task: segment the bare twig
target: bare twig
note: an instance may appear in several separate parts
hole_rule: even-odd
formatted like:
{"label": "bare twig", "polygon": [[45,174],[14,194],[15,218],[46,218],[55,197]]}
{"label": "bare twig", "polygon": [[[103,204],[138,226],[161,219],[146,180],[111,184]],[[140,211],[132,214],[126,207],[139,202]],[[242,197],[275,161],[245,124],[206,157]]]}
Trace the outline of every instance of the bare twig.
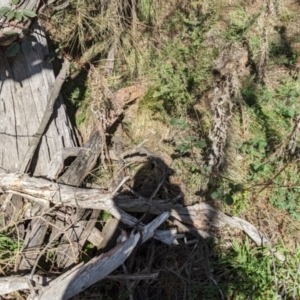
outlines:
{"label": "bare twig", "polygon": [[159,272],[154,272],[156,273],[140,274],[130,274],[110,275],[105,278],[111,279],[118,280],[145,280],[154,279],[158,277],[159,276]]}

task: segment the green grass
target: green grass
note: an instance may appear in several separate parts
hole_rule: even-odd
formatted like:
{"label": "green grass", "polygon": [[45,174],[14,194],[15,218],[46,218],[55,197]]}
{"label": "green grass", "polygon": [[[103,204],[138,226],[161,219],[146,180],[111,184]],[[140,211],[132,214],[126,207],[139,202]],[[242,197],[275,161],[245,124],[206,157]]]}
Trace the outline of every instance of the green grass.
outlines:
{"label": "green grass", "polygon": [[6,266],[13,265],[15,261],[17,253],[21,249],[23,241],[17,240],[6,234],[1,233],[0,236],[0,263],[5,265]]}
{"label": "green grass", "polygon": [[[251,213],[256,212],[258,202],[263,201],[277,210],[287,212],[296,220],[300,217],[299,153],[293,156],[285,151],[288,136],[293,128],[295,116],[299,111],[300,92],[298,74],[283,77],[279,82],[262,84],[257,81],[257,71],[261,56],[263,40],[257,20],[263,11],[258,11],[251,16],[246,8],[238,3],[229,8],[229,22],[225,31],[214,27],[218,22],[222,13],[220,0],[201,5],[193,1],[187,5],[174,5],[174,11],[158,22],[161,13],[156,1],[143,0],[138,2],[137,17],[143,29],[134,37],[128,17],[125,23],[117,21],[117,27],[113,27],[108,11],[105,18],[93,12],[92,6],[85,8],[83,1],[74,1],[63,26],[74,29],[65,46],[75,55],[79,56],[96,46],[103,45],[93,59],[84,60],[97,64],[99,70],[103,70],[109,43],[116,37],[118,44],[114,73],[107,81],[112,90],[144,80],[149,90],[139,103],[136,119],[144,113],[149,117],[143,126],[148,127],[148,121],[159,120],[162,127],[168,127],[174,134],[170,141],[164,141],[174,153],[167,153],[172,159],[172,167],[176,172],[176,182],[184,188],[186,205],[199,200],[195,195],[201,195],[203,200],[232,204],[230,207],[220,206],[233,215],[251,217]],[[189,282],[188,299],[223,299],[249,299],[275,299],[280,294],[284,300],[300,297],[299,269],[300,253],[299,247],[293,252],[282,244],[276,247],[286,254],[286,262],[280,262],[264,249],[256,247],[242,235],[236,238],[230,237],[231,245],[224,247],[225,242],[214,246],[210,245],[209,269],[204,282]],[[240,102],[246,112],[243,117],[236,102],[233,108],[235,126],[241,126],[245,121],[247,132],[232,148],[234,152],[225,154],[234,158],[239,154],[242,160],[214,173],[206,164],[209,141],[208,134],[213,123],[209,103],[204,104],[205,93],[221,81],[215,81],[211,66],[221,50],[233,43],[249,45],[249,51],[251,75],[243,84]],[[276,40],[269,40],[269,67],[287,68],[294,71],[298,56],[287,37],[284,27],[278,26]],[[77,124],[87,123],[87,114],[92,98],[88,78],[64,93],[77,111]],[[101,288],[103,295],[113,294],[113,289],[121,286],[111,281],[105,281]],[[102,168],[96,172],[102,185],[107,185],[111,175]],[[206,36],[222,40],[223,44],[216,43],[216,47],[207,46]],[[193,109],[195,102],[201,106],[201,115],[198,120]],[[129,297],[123,286],[118,297]],[[159,129],[155,126],[155,152],[157,144]],[[111,215],[102,212],[101,221],[105,222]],[[294,19],[286,15],[285,22]],[[131,124],[124,122],[129,132]],[[153,176],[147,169],[141,181],[147,174]],[[220,36],[214,36],[211,32],[217,32]],[[280,147],[285,150],[279,155]],[[138,171],[132,167],[132,174]],[[56,15],[57,19],[61,20],[62,16]]]}
{"label": "green grass", "polygon": [[167,112],[173,116],[184,116],[192,103],[195,103],[198,98],[211,86],[212,82],[211,63],[216,56],[216,52],[209,48],[203,46],[204,34],[210,29],[215,20],[212,12],[206,14],[202,14],[196,8],[194,11],[184,12],[178,10],[165,26],[165,30],[171,35],[164,38],[163,45],[157,57],[155,57],[155,64],[154,68],[156,76],[154,98],[162,99]]}
{"label": "green grass", "polygon": [[[278,250],[282,251],[286,256],[285,262],[278,261],[267,249],[263,249],[251,246],[250,241],[246,238],[245,242],[232,238],[232,248],[226,250],[216,249],[216,253],[215,262],[212,262],[212,267],[214,270],[214,276],[226,299],[255,299],[259,300],[270,299],[278,299],[277,296],[282,295],[284,299],[293,299],[290,297],[300,297],[300,279],[299,275],[300,259],[300,251],[299,246],[294,253],[287,249],[282,245],[277,246]],[[209,300],[214,298],[205,298]]]}

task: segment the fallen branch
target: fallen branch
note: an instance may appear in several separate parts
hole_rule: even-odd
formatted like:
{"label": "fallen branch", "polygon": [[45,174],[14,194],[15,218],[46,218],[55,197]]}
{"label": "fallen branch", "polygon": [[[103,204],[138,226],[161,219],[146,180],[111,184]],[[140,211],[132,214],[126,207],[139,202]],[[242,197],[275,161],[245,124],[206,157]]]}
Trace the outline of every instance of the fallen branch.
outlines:
{"label": "fallen branch", "polygon": [[[217,210],[205,203],[201,203],[186,207],[179,205],[174,205],[171,201],[159,200],[152,200],[150,204],[140,199],[134,199],[127,197],[119,196],[113,196],[113,194],[105,194],[97,189],[88,189],[78,188],[48,181],[40,178],[35,178],[24,175],[11,174],[0,174],[0,191],[19,195],[35,201],[39,201],[46,204],[49,201],[54,204],[59,205],[66,205],[75,207],[105,210],[109,212],[117,219],[130,226],[136,226],[139,224],[138,220],[123,211],[142,212],[148,212],[156,215],[164,211],[170,211],[172,217],[182,222],[189,224],[198,229],[209,226],[220,228],[226,225],[242,230],[259,246],[271,246],[270,240],[265,236],[250,223],[237,217],[231,217]],[[277,251],[274,255],[281,260],[285,259]]]}
{"label": "fallen branch", "polygon": [[[52,158],[50,163],[48,167],[47,178],[54,180],[58,178],[59,173],[63,170],[64,166],[64,161],[69,157],[74,157],[79,155],[80,151],[85,149],[86,148],[78,147],[73,147],[71,148],[63,148],[56,152],[54,156]],[[86,149],[87,151],[91,149]]]}
{"label": "fallen branch", "polygon": [[159,272],[155,272],[157,273],[143,274],[124,274],[114,275],[110,275],[106,277],[107,279],[120,280],[139,280],[137,281],[144,280],[154,279],[157,278],[159,276]]}
{"label": "fallen branch", "polygon": [[[32,281],[26,276],[13,276],[2,278],[0,280],[0,295],[9,293],[20,290],[35,288],[38,292],[38,294],[31,294],[28,299],[40,300],[57,299],[68,299],[86,289],[90,286],[104,278],[123,263],[129,256],[140,239],[142,244],[153,236],[156,228],[166,221],[169,216],[169,213],[165,212],[158,217],[145,227],[141,232],[134,235],[133,233],[129,236],[124,232],[119,236],[117,244],[113,249],[91,260],[87,263],[83,265],[82,263],[76,266],[64,274],[50,282],[48,278],[41,282],[41,276],[33,276]],[[137,280],[146,279],[157,277],[158,273],[146,274],[143,279],[143,275],[133,278]]]}
{"label": "fallen branch", "polygon": [[0,278],[0,295],[8,294],[17,291],[21,290],[32,289],[32,287],[40,287],[48,285],[51,280],[53,280],[53,278],[52,278],[36,275],[35,274],[31,280],[29,278],[30,275],[26,275],[24,276],[14,276],[4,277]]}

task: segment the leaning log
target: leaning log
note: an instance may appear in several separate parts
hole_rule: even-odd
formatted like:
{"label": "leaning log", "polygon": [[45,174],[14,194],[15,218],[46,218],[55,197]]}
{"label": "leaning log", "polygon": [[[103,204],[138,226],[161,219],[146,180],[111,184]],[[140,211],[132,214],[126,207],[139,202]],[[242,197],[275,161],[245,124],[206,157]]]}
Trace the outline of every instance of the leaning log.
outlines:
{"label": "leaning log", "polygon": [[[0,94],[0,134],[1,138],[0,153],[1,168],[11,172],[17,172],[21,167],[30,148],[30,142],[38,127],[45,111],[49,93],[53,87],[54,79],[55,79],[51,65],[43,60],[44,56],[48,53],[46,40],[40,27],[36,24],[35,31],[35,35],[38,40],[30,54],[25,56],[21,53],[15,57],[8,60],[2,55],[0,59],[0,72],[2,87]],[[53,155],[60,149],[64,147],[71,147],[76,145],[76,140],[74,132],[67,116],[65,107],[62,101],[61,97],[59,97],[54,108],[54,113],[45,133],[42,138],[37,151],[34,155],[27,171],[37,176],[46,176],[47,167],[50,162]],[[32,228],[41,228],[39,234],[35,234],[33,238],[25,239],[24,249],[30,249],[42,246],[47,226],[42,226],[41,221],[37,220],[31,224]],[[32,258],[25,254],[28,262],[21,261],[21,269],[29,267],[35,260],[35,254]],[[22,201],[20,198],[16,201]]]}
{"label": "leaning log", "polygon": [[[0,67],[0,78],[1,82],[0,99],[0,171],[17,172],[23,173],[25,171],[36,176],[46,176],[49,163],[56,152],[61,148],[77,146],[76,136],[66,113],[66,109],[58,92],[54,99],[55,103],[50,121],[45,123],[46,129],[41,134],[41,123],[47,108],[51,94],[56,88],[52,65],[44,59],[49,53],[45,34],[37,21],[30,26],[32,20],[24,17],[21,23],[15,19],[8,21],[6,16],[1,16],[0,46],[7,46],[16,40],[18,36],[4,34],[8,32],[16,32],[22,38],[22,29],[29,27],[37,42],[32,42],[31,51],[25,55],[21,52],[12,57],[5,57],[6,48],[1,48]],[[43,245],[45,234],[48,228],[47,222],[37,219],[31,222],[27,231],[35,234],[25,236],[23,254],[20,258],[20,269],[26,269],[31,267],[35,260],[37,250]],[[36,11],[40,5],[40,1],[34,0],[23,0],[14,8],[18,11],[25,9]],[[15,196],[12,200],[15,206],[22,206],[22,198]],[[11,0],[0,0],[0,7],[11,6]],[[40,139],[35,145],[31,144],[36,138]],[[41,206],[40,210],[45,209]],[[10,196],[5,198],[9,200]]]}

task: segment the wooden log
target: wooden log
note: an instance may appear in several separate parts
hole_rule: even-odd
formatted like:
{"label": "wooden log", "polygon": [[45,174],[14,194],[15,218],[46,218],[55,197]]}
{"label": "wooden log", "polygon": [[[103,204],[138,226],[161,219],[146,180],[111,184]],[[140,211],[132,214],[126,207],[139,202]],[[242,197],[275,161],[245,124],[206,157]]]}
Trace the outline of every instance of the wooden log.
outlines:
{"label": "wooden log", "polygon": [[3,295],[11,293],[16,291],[23,290],[30,290],[36,287],[38,287],[47,286],[51,280],[55,279],[53,278],[38,275],[34,275],[31,279],[28,275],[22,276],[13,276],[12,274],[12,276],[0,278],[0,295]]}
{"label": "wooden log", "polygon": [[[42,119],[47,106],[48,98],[55,80],[51,64],[44,60],[44,56],[48,53],[47,43],[44,32],[36,21],[33,26],[33,34],[36,38],[38,42],[34,42],[30,53],[26,55],[20,53],[14,57],[8,59],[2,54],[0,58],[0,79],[2,83],[0,93],[0,136],[1,140],[0,149],[1,172],[5,170],[12,172],[16,172],[20,170],[23,163],[26,162],[26,156],[30,147],[30,143],[40,125]],[[61,97],[58,97],[54,107],[54,112],[50,122],[47,126],[47,130],[41,139],[36,152],[33,157],[28,171],[37,176],[47,176],[47,169],[53,155],[60,149],[64,147],[73,147],[77,144],[75,135],[71,124],[66,114],[66,110]],[[22,258],[20,268],[25,269],[28,264],[32,265],[37,255],[26,250],[33,249],[39,249],[42,245],[44,240],[44,236],[48,228],[44,221],[37,219],[32,222],[32,228],[36,228],[40,232],[35,232],[31,237],[27,234],[24,245],[26,263]],[[31,1],[35,5],[38,1]],[[0,1],[2,6],[5,3]],[[30,1],[23,1],[28,4]]]}
{"label": "wooden log", "polygon": [[[67,300],[81,292],[104,278],[123,263],[127,259],[139,242],[143,243],[150,239],[154,234],[155,230],[168,219],[170,213],[166,212],[159,216],[146,226],[142,231],[135,234],[131,233],[130,236],[123,230],[117,241],[117,245],[109,251],[94,258],[85,264],[81,263],[57,278],[49,282],[48,278],[42,281],[43,277],[37,276],[10,277],[0,278],[0,295],[19,290],[30,289],[31,293],[27,300],[49,300],[47,299]],[[151,275],[147,273],[146,278],[141,275],[140,277],[134,276],[138,280],[157,277],[158,273],[156,273]]]}
{"label": "wooden log", "polygon": [[[134,226],[138,224],[136,219],[123,211],[148,212],[156,215],[165,211],[170,211],[171,216],[182,222],[192,225],[193,227],[201,229],[205,225],[221,228],[226,225],[244,231],[258,246],[271,246],[271,241],[254,226],[250,223],[237,217],[231,217],[217,210],[205,203],[200,203],[190,206],[184,207],[180,205],[175,205],[169,201],[153,199],[150,204],[139,199],[119,197],[111,194],[103,194],[99,189],[81,189],[50,182],[40,178],[34,178],[22,175],[10,174],[0,174],[0,191],[9,192],[31,198],[36,201],[50,201],[56,204],[62,204],[72,206],[77,206],[85,208],[102,209],[109,212],[118,219],[127,224]],[[284,258],[278,251],[274,255],[279,259],[284,260]]]}
{"label": "wooden log", "polygon": [[[48,52],[45,36],[39,25],[35,25],[34,34],[38,40],[38,43],[34,43],[32,51],[26,57],[21,53],[8,61],[2,54],[0,57],[0,78],[1,82],[0,99],[0,136],[1,140],[0,149],[0,154],[1,168],[8,171],[13,172],[19,171],[21,165],[27,153],[31,139],[36,132],[45,111],[49,93],[55,80],[51,64],[47,63],[43,58]],[[30,170],[36,176],[47,176],[46,171],[53,155],[60,149],[64,147],[74,147],[76,144],[76,138],[69,120],[66,114],[66,110],[61,97],[59,97],[56,103],[52,120],[56,120],[50,123],[45,134],[42,139],[38,152],[35,156]]]}
{"label": "wooden log", "polygon": [[153,236],[155,229],[163,223],[169,217],[169,213],[163,213],[144,228],[141,233],[131,234],[128,238],[124,232],[120,237],[119,242],[116,247],[111,250],[107,253],[93,259],[86,264],[79,268],[76,267],[76,271],[66,272],[68,273],[62,275],[52,282],[50,283],[49,287],[44,289],[37,299],[44,300],[56,299],[67,300],[81,292],[104,278],[123,263],[129,256],[136,246],[140,239],[142,244]]}
{"label": "wooden log", "polygon": [[[65,205],[82,208],[91,209],[105,210],[112,214],[115,218],[132,227],[138,226],[137,227],[142,230],[144,225],[141,223],[134,217],[126,213],[116,205],[114,199],[117,197],[113,194],[103,194],[99,189],[84,189],[51,182],[41,178],[35,178],[19,174],[19,175],[11,173],[12,174],[0,174],[0,192],[10,192],[17,195],[28,198],[32,200],[45,205],[51,203],[55,205]],[[167,244],[177,244],[177,238],[183,237],[172,230],[158,230],[153,237]]]}
{"label": "wooden log", "polygon": [[[56,253],[57,257],[56,262],[60,268],[68,268],[76,262],[86,241],[93,229],[100,213],[100,210],[88,211],[79,207],[77,207],[75,212],[69,219],[62,222],[59,219],[56,223],[56,227],[52,230],[51,237],[56,235],[59,230],[63,231],[64,227],[73,224],[64,234],[58,247]],[[84,179],[94,167],[103,148],[103,140],[102,135],[99,130],[95,130],[92,134],[89,140],[79,152],[75,160],[63,175],[59,178],[58,182],[60,182],[75,186],[75,187],[80,186]],[[71,246],[73,250],[73,255],[69,256],[69,250]],[[87,221],[86,218],[92,213],[92,217]]]}

